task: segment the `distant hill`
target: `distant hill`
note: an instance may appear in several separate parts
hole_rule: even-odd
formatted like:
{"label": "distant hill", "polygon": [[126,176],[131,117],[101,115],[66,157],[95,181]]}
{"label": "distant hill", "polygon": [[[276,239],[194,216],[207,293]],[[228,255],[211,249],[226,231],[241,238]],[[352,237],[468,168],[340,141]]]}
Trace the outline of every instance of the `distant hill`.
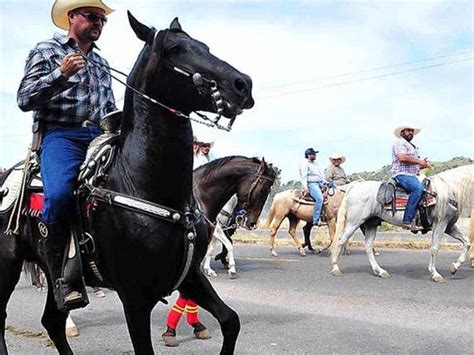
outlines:
{"label": "distant hill", "polygon": [[[429,176],[439,173],[443,171],[455,168],[461,166],[465,165],[474,164],[474,160],[469,158],[463,157],[456,157],[444,162],[432,162],[432,169],[428,170],[426,175]],[[355,180],[359,178],[359,177],[365,180],[384,180],[386,181],[390,179],[391,175],[390,168],[391,170],[391,165],[387,165],[376,171],[366,171],[350,175],[350,180]]]}

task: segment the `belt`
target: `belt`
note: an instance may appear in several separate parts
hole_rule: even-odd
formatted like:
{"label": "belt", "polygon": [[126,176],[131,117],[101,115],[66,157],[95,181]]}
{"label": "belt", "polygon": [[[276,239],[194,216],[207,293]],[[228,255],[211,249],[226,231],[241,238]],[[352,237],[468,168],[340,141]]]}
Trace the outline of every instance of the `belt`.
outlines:
{"label": "belt", "polygon": [[97,123],[90,120],[85,120],[81,122],[68,123],[56,122],[44,122],[44,128],[47,130],[55,129],[60,128],[76,128],[95,127],[93,126],[98,127]]}

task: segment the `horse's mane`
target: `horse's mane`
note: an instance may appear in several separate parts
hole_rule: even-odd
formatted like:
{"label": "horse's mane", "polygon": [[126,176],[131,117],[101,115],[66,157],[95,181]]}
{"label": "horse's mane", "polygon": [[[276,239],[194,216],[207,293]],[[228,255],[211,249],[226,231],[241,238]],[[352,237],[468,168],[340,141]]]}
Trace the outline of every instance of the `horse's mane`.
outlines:
{"label": "horse's mane", "polygon": [[468,211],[474,207],[474,165],[471,164],[444,171],[433,176],[435,178],[444,182],[453,190],[461,212]]}
{"label": "horse's mane", "polygon": [[195,172],[200,175],[202,179],[206,179],[214,173],[214,171],[218,170],[225,165],[234,161],[241,161],[251,159],[253,163],[260,164],[261,162],[260,160],[254,157],[253,158],[249,158],[242,156],[228,156],[226,157],[220,158],[212,161],[197,168]]}

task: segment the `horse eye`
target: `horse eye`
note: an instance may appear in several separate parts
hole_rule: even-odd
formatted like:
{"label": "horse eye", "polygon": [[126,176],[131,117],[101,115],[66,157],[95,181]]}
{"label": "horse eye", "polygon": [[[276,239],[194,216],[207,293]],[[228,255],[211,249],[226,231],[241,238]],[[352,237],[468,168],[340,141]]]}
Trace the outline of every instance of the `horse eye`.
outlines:
{"label": "horse eye", "polygon": [[186,50],[184,46],[179,45],[175,45],[169,49],[169,53],[175,55],[182,54],[186,52]]}

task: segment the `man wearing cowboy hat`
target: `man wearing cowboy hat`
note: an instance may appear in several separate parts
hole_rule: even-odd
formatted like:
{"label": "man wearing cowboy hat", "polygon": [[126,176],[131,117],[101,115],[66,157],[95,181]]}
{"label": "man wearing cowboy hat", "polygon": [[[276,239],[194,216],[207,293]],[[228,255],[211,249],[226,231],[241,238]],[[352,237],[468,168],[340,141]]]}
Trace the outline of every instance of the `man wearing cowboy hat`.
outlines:
{"label": "man wearing cowboy hat", "polygon": [[345,156],[339,153],[333,153],[329,158],[331,165],[325,169],[325,178],[330,181],[331,181],[337,186],[345,185],[349,182],[346,174],[344,170],[340,165],[345,162],[346,159]]}
{"label": "man wearing cowboy hat", "polygon": [[396,128],[394,133],[397,138],[392,147],[392,176],[398,185],[407,191],[409,197],[403,218],[403,227],[406,229],[419,230],[413,223],[418,205],[421,199],[423,191],[423,187],[417,176],[419,173],[420,168],[430,168],[431,165],[427,159],[420,159],[418,148],[411,142],[414,136],[420,132],[420,129],[408,124]]}
{"label": "man wearing cowboy hat", "polygon": [[194,161],[193,168],[195,169],[200,166],[208,163],[211,161],[215,160],[214,156],[210,153],[210,151],[214,144],[214,142],[210,142],[196,141],[195,143],[199,146],[199,150],[198,154],[194,157]]}
{"label": "man wearing cowboy hat", "polygon": [[61,277],[63,258],[70,234],[70,229],[74,208],[74,192],[79,166],[84,160],[89,143],[101,133],[98,127],[98,123],[101,117],[110,112],[116,110],[107,61],[97,53],[95,42],[100,36],[109,14],[113,11],[100,0],[55,0],[51,10],[52,21],[58,27],[67,31],[66,35],[58,33],[51,39],[38,43],[29,54],[26,63],[24,76],[20,84],[17,96],[18,105],[24,111],[33,111],[34,121],[42,128],[43,138],[39,151],[45,198],[42,219],[47,228],[43,228],[42,248],[51,278],[54,284],[54,295],[59,308],[66,310],[86,306],[87,300],[78,290],[84,290],[82,278],[76,275],[72,280],[65,280]]}
{"label": "man wearing cowboy hat", "polygon": [[313,225],[320,226],[320,218],[323,202],[323,197],[321,187],[323,184],[327,183],[316,161],[316,154],[319,153],[312,148],[305,149],[305,160],[300,164],[299,169],[302,184],[304,191],[303,190],[304,195],[309,194],[314,200]]}

